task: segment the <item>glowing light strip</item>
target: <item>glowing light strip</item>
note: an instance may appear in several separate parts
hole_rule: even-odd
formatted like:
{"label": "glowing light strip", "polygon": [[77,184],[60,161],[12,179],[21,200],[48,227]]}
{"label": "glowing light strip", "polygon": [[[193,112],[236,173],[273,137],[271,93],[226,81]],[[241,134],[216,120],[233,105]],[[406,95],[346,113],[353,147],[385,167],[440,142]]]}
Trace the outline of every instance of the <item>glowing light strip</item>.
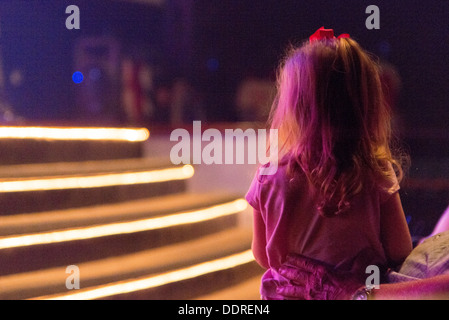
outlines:
{"label": "glowing light strip", "polygon": [[117,282],[107,285],[85,290],[85,291],[49,297],[35,298],[38,300],[88,300],[97,299],[127,293],[139,291],[161,286],[168,284],[198,277],[202,275],[228,269],[254,261],[254,257],[251,250],[246,251],[218,259],[202,263],[189,267],[169,272],[154,276],[133,280],[123,281]]}
{"label": "glowing light strip", "polygon": [[144,141],[149,138],[149,131],[145,128],[86,128],[64,127],[0,127],[0,139],[36,139],[59,140],[103,140],[124,141],[135,142]]}
{"label": "glowing light strip", "polygon": [[151,183],[187,179],[192,177],[194,173],[193,166],[186,165],[182,167],[136,172],[116,173],[87,176],[78,176],[54,178],[47,178],[28,180],[0,181],[0,192],[22,192],[48,190],[56,190],[80,188],[90,188],[125,185]]}
{"label": "glowing light strip", "polygon": [[122,234],[126,234],[165,228],[179,225],[188,224],[209,220],[237,213],[245,210],[247,206],[247,202],[241,198],[230,202],[199,210],[187,212],[177,213],[160,217],[144,219],[135,221],[115,223],[97,226],[65,230],[50,232],[0,238],[0,249],[38,245],[88,239],[108,236]]}

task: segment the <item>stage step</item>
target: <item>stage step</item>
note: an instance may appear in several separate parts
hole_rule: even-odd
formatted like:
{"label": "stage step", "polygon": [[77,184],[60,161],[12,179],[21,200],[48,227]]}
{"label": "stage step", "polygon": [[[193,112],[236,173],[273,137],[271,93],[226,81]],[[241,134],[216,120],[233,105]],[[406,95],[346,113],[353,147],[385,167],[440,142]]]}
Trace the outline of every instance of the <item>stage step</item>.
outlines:
{"label": "stage step", "polygon": [[185,181],[193,175],[193,168],[189,166],[175,166],[168,161],[157,158],[139,158],[131,159],[78,162],[0,166],[0,215],[7,215],[77,207],[106,203],[115,203],[128,200],[181,192],[186,190]]}
{"label": "stage step", "polygon": [[65,162],[118,159],[136,157],[134,158],[142,157],[142,146],[144,141],[148,138],[149,134],[148,130],[144,128],[101,128],[81,127],[77,128],[65,127],[0,127],[0,165],[15,164],[38,163]]}
{"label": "stage step", "polygon": [[113,173],[125,171],[139,171],[149,169],[167,168],[174,165],[170,161],[161,157],[152,157],[150,158],[132,158],[105,160],[87,161],[60,162],[50,163],[42,163],[7,165],[0,166],[0,177],[2,180],[8,178],[20,179],[21,178],[74,175],[100,174],[103,173]]}
{"label": "stage step", "polygon": [[195,297],[195,300],[260,300],[260,292],[261,278],[263,274],[263,270],[261,267],[259,274],[248,279],[238,283],[232,286],[227,287],[223,289],[212,292],[208,294]]}
{"label": "stage step", "polygon": [[[130,254],[77,264],[80,276],[80,289],[68,290],[66,286],[66,281],[70,274],[66,273],[66,266],[4,276],[0,277],[0,299],[60,298],[79,299],[191,299],[252,278],[260,273],[260,267],[254,261],[250,250],[251,242],[251,230],[247,228],[237,227],[192,240]],[[109,286],[109,291],[103,286]]]}
{"label": "stage step", "polygon": [[246,202],[236,196],[217,193],[204,194],[190,193],[180,193],[159,197],[130,201],[114,204],[30,214],[24,214],[3,217],[0,221],[0,252],[2,259],[0,266],[0,275],[34,270],[59,265],[65,265],[153,248],[190,239],[237,226],[238,220],[237,214],[245,210]]}

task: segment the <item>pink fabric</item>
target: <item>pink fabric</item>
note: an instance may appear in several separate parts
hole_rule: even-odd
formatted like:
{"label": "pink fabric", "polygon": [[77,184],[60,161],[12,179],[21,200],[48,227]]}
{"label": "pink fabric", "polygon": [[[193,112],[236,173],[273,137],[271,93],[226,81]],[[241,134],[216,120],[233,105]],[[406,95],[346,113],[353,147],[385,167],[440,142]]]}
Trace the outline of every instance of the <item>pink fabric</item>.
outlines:
{"label": "pink fabric", "polygon": [[340,215],[332,217],[321,217],[317,211],[317,198],[313,188],[308,182],[303,173],[296,173],[292,179],[286,178],[286,165],[281,163],[276,174],[271,176],[265,175],[256,175],[246,196],[248,202],[260,215],[256,214],[253,219],[262,219],[265,225],[266,245],[266,252],[270,268],[262,277],[261,293],[264,298],[271,299],[282,298],[276,295],[276,285],[287,280],[278,274],[277,270],[285,260],[288,253],[297,253],[329,264],[342,271],[354,272],[366,278],[365,270],[368,265],[386,266],[386,258],[380,238],[380,205],[392,194],[399,190],[399,185],[393,171],[391,181],[386,185],[380,187],[373,182],[367,182],[363,190],[352,200],[350,210]]}

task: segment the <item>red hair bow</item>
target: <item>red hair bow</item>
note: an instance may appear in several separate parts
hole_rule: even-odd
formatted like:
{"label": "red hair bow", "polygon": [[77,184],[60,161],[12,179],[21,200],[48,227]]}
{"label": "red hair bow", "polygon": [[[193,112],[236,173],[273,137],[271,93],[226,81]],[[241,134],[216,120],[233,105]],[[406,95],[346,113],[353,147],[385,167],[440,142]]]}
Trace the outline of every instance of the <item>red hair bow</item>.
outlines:
{"label": "red hair bow", "polygon": [[[335,38],[333,29],[325,29],[324,27],[320,27],[315,33],[309,37],[309,41],[312,42],[318,40],[329,39],[333,39]],[[338,36],[338,39],[344,38],[348,38],[351,36],[350,35],[345,33]]]}

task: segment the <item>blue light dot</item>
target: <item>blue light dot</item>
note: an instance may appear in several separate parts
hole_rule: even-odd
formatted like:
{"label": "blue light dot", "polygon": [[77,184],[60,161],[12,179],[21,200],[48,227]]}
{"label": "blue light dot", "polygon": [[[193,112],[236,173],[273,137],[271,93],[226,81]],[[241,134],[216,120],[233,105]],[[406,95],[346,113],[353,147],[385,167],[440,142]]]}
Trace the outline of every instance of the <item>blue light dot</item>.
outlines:
{"label": "blue light dot", "polygon": [[406,218],[407,224],[410,224],[410,222],[412,219],[413,218],[409,215],[407,215]]}
{"label": "blue light dot", "polygon": [[389,54],[391,50],[391,46],[389,42],[387,41],[381,41],[379,44],[379,50],[381,54],[385,56]]}
{"label": "blue light dot", "polygon": [[207,60],[207,67],[209,71],[213,72],[217,71],[219,67],[219,63],[218,59],[214,58],[211,58]]}
{"label": "blue light dot", "polygon": [[77,84],[81,83],[83,81],[84,77],[82,73],[78,71],[77,71],[73,73],[72,78],[73,82]]}

